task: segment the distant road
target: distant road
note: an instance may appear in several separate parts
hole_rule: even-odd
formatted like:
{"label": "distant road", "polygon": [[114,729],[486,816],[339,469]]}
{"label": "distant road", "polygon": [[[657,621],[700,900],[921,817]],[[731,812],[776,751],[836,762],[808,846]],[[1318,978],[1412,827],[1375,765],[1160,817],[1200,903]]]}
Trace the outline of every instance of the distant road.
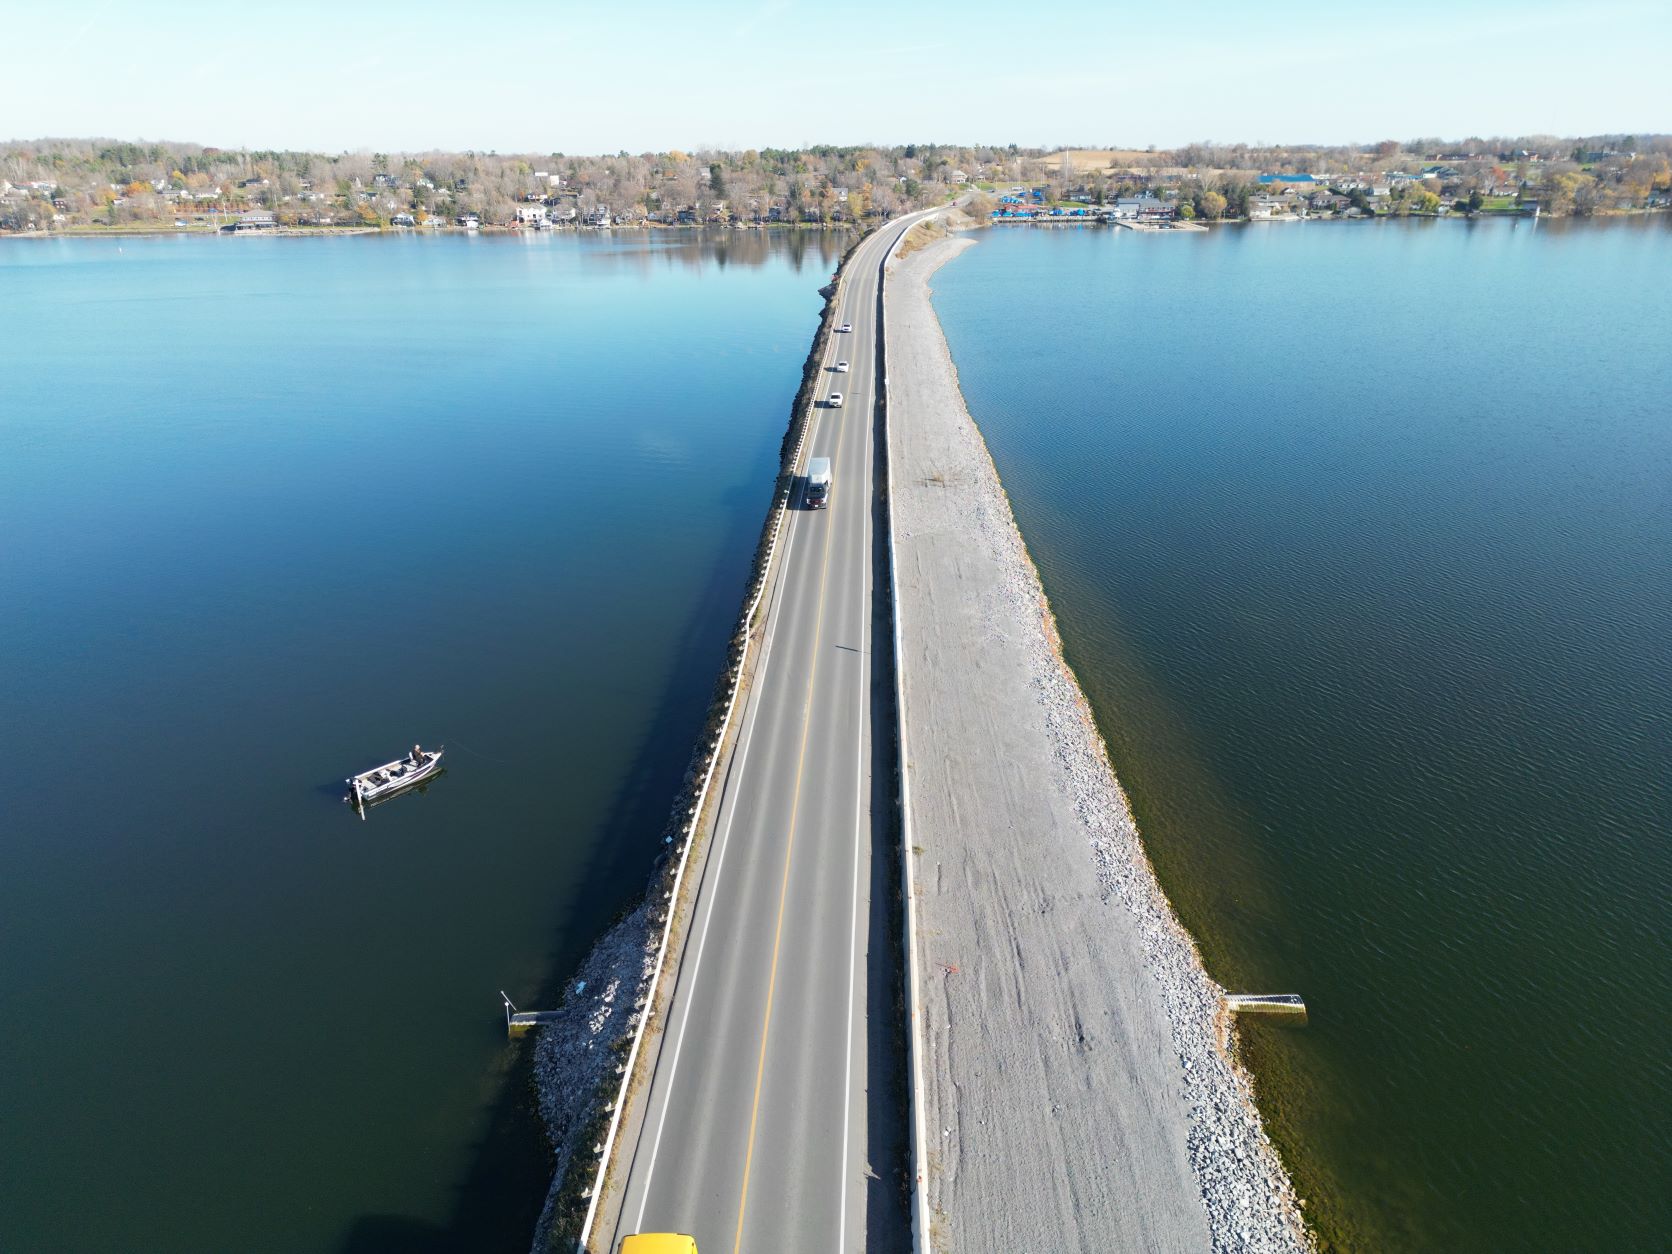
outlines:
{"label": "distant road", "polygon": [[[616,1169],[627,1179],[609,1251],[631,1232],[673,1231],[693,1234],[704,1254],[877,1251],[907,1246],[910,1226],[900,1183],[904,1121],[894,1051],[893,905],[873,893],[875,845],[890,831],[892,779],[873,777],[873,573],[877,296],[882,258],[915,216],[892,223],[859,245],[844,272],[833,324],[852,323],[852,333],[831,335],[806,457],[830,457],[834,481],[827,510],[807,510],[796,482],[757,672],[719,800],[716,823],[667,1016],[658,1026],[650,1092]],[[843,408],[824,406],[833,390],[845,394]]]}

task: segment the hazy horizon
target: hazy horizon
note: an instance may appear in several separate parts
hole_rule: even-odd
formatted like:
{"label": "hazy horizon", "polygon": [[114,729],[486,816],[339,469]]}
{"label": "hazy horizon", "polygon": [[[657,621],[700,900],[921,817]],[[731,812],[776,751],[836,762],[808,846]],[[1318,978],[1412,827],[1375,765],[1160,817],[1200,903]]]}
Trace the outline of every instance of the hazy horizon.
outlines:
{"label": "hazy horizon", "polygon": [[[905,146],[952,148],[996,148],[1002,145],[980,139],[962,142],[920,138],[914,140],[834,142],[816,139],[797,145],[668,145],[637,150],[596,151],[529,148],[449,148],[434,146],[407,148],[360,146],[349,148],[278,144],[248,145],[217,143],[193,137],[82,133],[0,137],[0,146],[98,142],[176,145],[223,152],[282,152],[332,155],[423,157],[432,155],[525,156],[560,154],[564,159],[616,158],[622,151],[635,158],[674,151],[688,153],[736,153],[781,147],[788,151],[806,151],[818,147],[874,148],[880,151]],[[1306,140],[1274,141],[1270,145],[1231,137],[1222,139],[1199,138],[1176,145],[1097,144],[1056,141],[1020,147],[1049,154],[1062,151],[1173,152],[1192,144],[1279,148],[1292,150],[1370,147],[1380,140],[1353,140],[1336,143]],[[1403,143],[1432,138],[1448,143],[1477,139],[1551,138],[1564,141],[1605,136],[1631,136],[1639,140],[1659,139],[1665,132],[1614,127],[1584,132],[1475,132],[1429,136],[1383,136]]]}

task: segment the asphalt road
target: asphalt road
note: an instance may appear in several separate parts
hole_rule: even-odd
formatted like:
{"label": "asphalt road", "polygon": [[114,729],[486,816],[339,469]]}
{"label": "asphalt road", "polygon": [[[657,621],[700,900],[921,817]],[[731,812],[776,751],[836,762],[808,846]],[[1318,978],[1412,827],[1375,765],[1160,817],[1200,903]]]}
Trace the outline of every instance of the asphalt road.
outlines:
{"label": "asphalt road", "polygon": [[[864,241],[845,268],[834,323],[851,322],[851,334],[831,334],[807,457],[830,457],[834,475],[828,509],[807,510],[797,482],[759,665],[721,793],[713,836],[666,1018],[636,1141],[622,1149],[627,1181],[609,1251],[628,1233],[668,1231],[693,1234],[703,1254],[901,1249],[910,1236],[900,1180],[904,1117],[895,1050],[893,908],[876,889],[889,883],[889,859],[871,856],[890,831],[885,755],[873,771],[872,717],[880,696],[872,674],[877,296],[881,258],[911,220],[901,220]],[[845,394],[841,409],[823,404],[833,390]]]}

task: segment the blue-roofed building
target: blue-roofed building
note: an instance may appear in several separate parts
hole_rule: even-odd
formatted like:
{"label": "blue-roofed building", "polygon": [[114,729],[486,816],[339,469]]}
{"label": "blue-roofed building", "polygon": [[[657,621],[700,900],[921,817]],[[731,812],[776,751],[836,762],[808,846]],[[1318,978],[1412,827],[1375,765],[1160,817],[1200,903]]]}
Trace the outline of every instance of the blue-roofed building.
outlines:
{"label": "blue-roofed building", "polygon": [[1258,176],[1258,183],[1262,185],[1313,185],[1319,181],[1309,174],[1276,173],[1278,174],[1262,174]]}

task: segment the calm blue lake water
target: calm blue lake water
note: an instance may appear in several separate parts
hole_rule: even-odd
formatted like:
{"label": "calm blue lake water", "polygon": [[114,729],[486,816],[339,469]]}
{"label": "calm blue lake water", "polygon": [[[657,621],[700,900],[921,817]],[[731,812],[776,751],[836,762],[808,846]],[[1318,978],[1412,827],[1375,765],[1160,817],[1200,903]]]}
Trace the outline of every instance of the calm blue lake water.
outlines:
{"label": "calm blue lake water", "polygon": [[[566,237],[0,241],[0,923],[0,1248],[23,1251],[524,1250],[547,1182],[504,1037],[498,989],[534,1004],[643,884],[733,623],[803,361],[841,241],[834,236],[644,237]],[[415,742],[448,745],[446,776],[360,821],[341,803],[343,776],[396,756]]]}
{"label": "calm blue lake water", "polygon": [[1672,230],[1665,218],[1601,223],[1349,223],[1216,229],[1208,234],[994,230],[936,277],[936,300],[972,412],[986,436],[1161,875],[1217,978],[1234,990],[1303,992],[1311,1026],[1244,1032],[1271,1126],[1328,1245],[1353,1250],[1662,1250],[1672,1218],[1672,1086],[1664,1026],[1672,992],[1672,559]]}

